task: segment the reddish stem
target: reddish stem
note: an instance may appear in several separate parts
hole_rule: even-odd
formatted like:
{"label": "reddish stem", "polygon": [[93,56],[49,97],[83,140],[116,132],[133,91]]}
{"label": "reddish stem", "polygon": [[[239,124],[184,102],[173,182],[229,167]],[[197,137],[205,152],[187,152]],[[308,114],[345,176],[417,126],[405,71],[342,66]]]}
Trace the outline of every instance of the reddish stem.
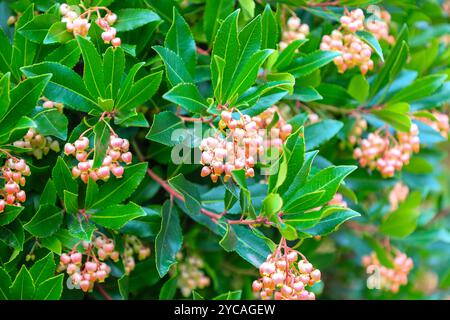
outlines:
{"label": "reddish stem", "polygon": [[97,286],[98,290],[105,299],[106,300],[113,300],[110,295],[106,292],[101,284],[97,284]]}

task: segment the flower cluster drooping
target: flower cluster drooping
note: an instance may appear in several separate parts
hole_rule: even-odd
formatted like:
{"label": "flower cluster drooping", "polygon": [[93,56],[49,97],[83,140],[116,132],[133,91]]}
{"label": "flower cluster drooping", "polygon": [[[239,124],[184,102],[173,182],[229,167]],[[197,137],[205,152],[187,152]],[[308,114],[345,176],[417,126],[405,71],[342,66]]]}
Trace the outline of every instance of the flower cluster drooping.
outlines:
{"label": "flower cluster drooping", "polygon": [[0,191],[0,213],[4,211],[6,205],[14,205],[19,206],[26,201],[26,195],[25,191],[20,188],[24,187],[26,183],[25,177],[31,174],[30,167],[26,163],[24,159],[20,159],[13,157],[8,157],[5,163],[1,169],[0,181],[3,180],[4,184]]}
{"label": "flower cluster drooping", "polygon": [[393,261],[394,266],[393,268],[389,268],[381,264],[375,252],[370,255],[363,257],[363,264],[368,274],[376,273],[368,279],[368,288],[377,288],[395,293],[399,290],[400,286],[408,284],[408,275],[413,266],[413,262],[411,258],[407,257],[407,255],[398,251]]}
{"label": "flower cluster drooping", "polygon": [[[343,73],[347,70],[358,67],[364,76],[369,70],[373,70],[374,63],[371,58],[372,54],[372,50],[369,45],[362,41],[356,34],[357,31],[365,30],[372,33],[379,39],[386,39],[390,42],[395,41],[388,34],[389,31],[387,21],[381,18],[379,19],[371,18],[366,24],[364,23],[365,17],[363,12],[360,8],[349,12],[340,18],[341,26],[340,30],[333,30],[331,34],[323,36],[320,49],[324,51],[335,51],[342,54],[335,58],[334,62],[337,67],[339,72]],[[385,19],[390,18],[387,12],[382,15]]]}
{"label": "flower cluster drooping", "polygon": [[310,32],[310,27],[306,24],[302,24],[300,18],[293,16],[288,19],[287,24],[287,30],[283,31],[282,35],[282,39],[279,45],[280,49],[283,50],[291,43],[296,40],[304,40]]}
{"label": "flower cluster drooping", "polygon": [[348,138],[349,142],[353,147],[358,141],[358,140],[367,129],[368,125],[366,120],[362,118],[357,118],[359,119],[356,119],[355,123],[352,129]]}
{"label": "flower cluster drooping", "polygon": [[118,262],[120,256],[118,251],[115,251],[114,241],[103,235],[96,237],[94,236],[91,242],[83,242],[83,246],[85,250],[84,254],[75,249],[68,253],[63,253],[60,257],[60,263],[57,271],[65,271],[69,275],[68,284],[69,288],[75,288],[80,289],[84,292],[92,291],[93,287],[96,282],[101,283],[109,276],[111,269],[105,262],[100,262],[109,258],[115,262]]}
{"label": "flower cluster drooping", "polygon": [[399,182],[397,183],[396,183],[392,190],[390,192],[388,197],[389,199],[390,207],[390,211],[394,211],[398,209],[399,204],[406,200],[407,197],[409,193],[409,187],[405,185],[400,182]]}
{"label": "flower cluster drooping", "polygon": [[[63,17],[61,21],[66,23],[66,30],[76,35],[87,36],[91,25],[90,20],[92,14],[96,14],[96,18],[95,22],[103,31],[101,35],[102,39],[105,43],[111,43],[112,46],[116,47],[121,45],[121,39],[116,36],[117,32],[115,28],[111,26],[117,21],[117,15],[105,7],[98,7],[86,8],[83,6],[70,6],[65,3],[61,4],[59,9],[60,13]],[[85,11],[80,14],[77,13],[81,8]],[[103,17],[101,14],[101,10],[107,12]]]}
{"label": "flower cluster drooping", "polygon": [[90,177],[95,181],[100,180],[107,181],[110,177],[112,173],[116,178],[120,178],[123,176],[124,170],[122,163],[129,164],[132,162],[132,155],[129,151],[129,140],[120,138],[115,134],[111,134],[105,158],[103,159],[102,164],[99,168],[93,168],[93,160],[88,158],[94,151],[94,149],[90,149],[90,141],[87,137],[83,135],[72,144],[71,143],[67,143],[64,148],[64,153],[67,155],[72,155],[79,161],[77,165],[72,168],[72,174],[74,178],[80,177],[83,182],[87,183]]}
{"label": "flower cluster drooping", "polygon": [[123,259],[124,262],[125,274],[130,274],[135,268],[136,264],[134,256],[137,255],[139,261],[145,260],[149,257],[151,252],[150,248],[146,246],[142,243],[140,239],[135,236],[129,235],[125,235]]}
{"label": "flower cluster drooping", "polygon": [[[202,289],[210,285],[210,278],[206,276],[202,270],[204,268],[204,264],[203,260],[199,257],[194,255],[184,258],[182,253],[178,252],[176,257],[179,262],[178,262],[177,266],[179,274],[177,281],[177,286],[180,290],[182,295],[185,297],[189,297],[192,293],[192,291],[198,289]],[[170,271],[174,272],[175,268]]]}
{"label": "flower cluster drooping", "polygon": [[[307,287],[313,285],[321,279],[321,274],[320,270],[314,268],[312,264],[301,254],[287,246],[284,238],[273,254],[270,254],[265,262],[259,268],[261,278],[254,281],[252,287],[254,292],[259,294],[263,300],[272,298],[272,295],[275,300],[315,300],[315,294],[307,290]],[[297,262],[300,254],[302,258]]]}
{"label": "flower cluster drooping", "polygon": [[390,44],[394,44],[395,38],[391,35],[389,35],[389,25],[391,21],[391,16],[388,11],[383,10],[379,12],[379,16],[374,17],[370,17],[370,18],[366,20],[365,25],[366,30],[370,32],[374,35],[377,40],[386,40]]}
{"label": "flower cluster drooping", "polygon": [[447,114],[438,112],[433,110],[432,114],[435,118],[435,120],[434,120],[427,118],[422,117],[417,119],[433,128],[435,130],[441,133],[441,134],[444,138],[448,138],[449,133],[450,129],[449,121],[449,117]]}
{"label": "flower cluster drooping", "polygon": [[58,141],[53,139],[49,136],[45,137],[32,128],[30,128],[22,140],[14,141],[13,145],[20,148],[32,149],[29,154],[34,156],[35,158],[39,160],[43,158],[43,156],[48,154],[50,150],[56,152],[60,152],[60,145]]}
{"label": "flower cluster drooping", "polygon": [[366,139],[362,139],[359,147],[354,150],[354,158],[357,159],[362,167],[367,167],[372,170],[378,170],[382,176],[386,178],[394,176],[395,172],[401,170],[404,165],[408,164],[413,153],[419,152],[420,147],[419,132],[416,124],[412,124],[409,133],[401,132],[397,132],[397,140],[390,136],[388,131],[386,136],[381,136],[377,133],[370,133]]}
{"label": "flower cluster drooping", "polygon": [[[213,182],[217,182],[218,179],[223,173],[225,182],[230,178],[233,170],[237,170],[244,169],[247,177],[254,177],[254,166],[258,157],[262,157],[267,149],[275,146],[280,152],[282,145],[292,131],[292,126],[284,121],[280,116],[275,124],[272,123],[277,109],[275,105],[258,116],[252,117],[245,115],[240,115],[239,119],[234,119],[232,111],[223,111],[219,123],[219,127],[222,132],[227,134],[225,138],[218,133],[213,137],[208,137],[202,140],[200,146],[200,150],[202,151],[201,162],[203,166],[201,173],[202,178],[210,175]],[[268,138],[266,140],[266,132],[269,125],[271,126]]]}

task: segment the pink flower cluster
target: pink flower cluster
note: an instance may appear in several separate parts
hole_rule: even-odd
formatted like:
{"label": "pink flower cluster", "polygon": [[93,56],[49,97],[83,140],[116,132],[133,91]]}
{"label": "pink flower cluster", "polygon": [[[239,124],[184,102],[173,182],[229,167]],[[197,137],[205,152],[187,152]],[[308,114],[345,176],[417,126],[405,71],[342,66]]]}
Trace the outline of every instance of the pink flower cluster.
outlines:
{"label": "pink flower cluster", "polygon": [[113,133],[110,137],[109,143],[106,154],[101,166],[95,169],[93,167],[93,160],[87,158],[94,152],[94,148],[89,150],[90,140],[86,137],[82,135],[74,144],[67,143],[64,148],[64,153],[67,155],[72,155],[79,161],[77,165],[72,168],[72,174],[74,178],[80,177],[83,182],[87,184],[89,177],[96,181],[100,180],[107,181],[110,177],[112,173],[116,178],[120,178],[123,176],[124,170],[122,163],[129,164],[132,162],[132,155],[129,151],[129,140],[120,138]]}
{"label": "pink flower cluster", "polygon": [[349,141],[352,146],[356,144],[358,141],[358,140],[367,129],[368,126],[366,120],[362,118],[357,118],[356,121],[348,138]]}
{"label": "pink flower cluster", "polygon": [[381,40],[383,39],[387,41],[391,45],[395,43],[395,38],[391,35],[389,35],[389,25],[391,21],[391,15],[386,11],[384,10],[380,12],[379,17],[372,17],[366,20],[365,25],[366,30],[370,32],[374,35],[377,40]]}
{"label": "pink flower cluster", "polygon": [[433,110],[432,115],[435,117],[435,121],[431,119],[422,117],[417,119],[430,126],[435,130],[441,133],[441,134],[444,138],[448,138],[449,133],[450,129],[449,122],[449,117],[447,114],[438,112]]}
{"label": "pink flower cluster", "polygon": [[85,254],[79,252],[75,249],[68,253],[63,253],[60,257],[60,263],[57,271],[66,271],[70,278],[71,284],[74,288],[79,288],[84,292],[92,291],[96,282],[102,283],[109,275],[111,271],[110,267],[105,262],[100,262],[109,258],[116,262],[119,260],[119,252],[114,250],[115,246],[113,241],[105,236],[94,237],[90,243],[84,241],[83,246],[85,250]]}
{"label": "pink flower cluster", "polygon": [[30,128],[27,133],[22,140],[15,141],[13,144],[14,146],[22,148],[31,149],[29,154],[34,156],[35,158],[39,160],[43,158],[43,156],[48,154],[50,150],[56,152],[60,152],[60,145],[58,141],[54,140],[50,137],[46,137],[40,134],[34,129]]}
{"label": "pink flower cluster", "polygon": [[405,185],[400,182],[399,182],[397,183],[396,183],[392,190],[390,192],[388,197],[389,199],[390,207],[390,211],[394,211],[398,209],[399,204],[406,200],[407,197],[409,193],[409,187]]}
{"label": "pink flower cluster", "polygon": [[[104,7],[95,7],[87,9],[82,6],[79,6],[86,11],[82,12],[84,13],[78,14],[79,7],[73,8],[65,3],[60,5],[59,12],[63,17],[61,21],[66,23],[66,30],[76,35],[87,36],[91,25],[89,20],[93,12],[97,14],[96,24],[104,31],[101,36],[105,43],[111,43],[114,47],[121,46],[121,39],[116,36],[117,30],[112,26],[117,20],[117,15],[113,13],[108,9]],[[106,10],[106,14],[103,18],[100,13],[100,9]]]}
{"label": "pink flower cluster", "polygon": [[366,139],[362,139],[359,147],[355,149],[353,154],[355,159],[357,159],[362,167],[367,167],[372,170],[378,170],[384,178],[393,177],[396,171],[400,171],[404,165],[408,164],[413,153],[419,152],[420,148],[419,132],[417,125],[413,124],[409,133],[399,132],[397,134],[398,141],[391,136],[381,136],[377,133],[370,133]]}
{"label": "pink flower cluster", "polygon": [[369,285],[376,288],[379,284],[380,289],[393,292],[394,293],[398,292],[401,285],[406,285],[408,282],[408,275],[413,266],[413,262],[411,258],[407,257],[407,255],[398,251],[393,262],[395,268],[389,268],[381,264],[375,252],[370,255],[363,257],[363,264],[368,274],[372,274],[374,273],[379,274],[380,278],[371,278],[371,282]]}
{"label": "pink flower cluster", "polygon": [[269,139],[264,140],[267,126],[271,124],[274,114],[278,109],[275,107],[271,107],[260,115],[253,118],[247,115],[240,115],[240,119],[234,119],[232,112],[227,110],[222,112],[219,127],[224,133],[227,128],[225,139],[219,133],[214,137],[209,137],[202,140],[200,146],[200,150],[202,151],[201,160],[203,167],[201,171],[201,176],[205,177],[210,175],[213,182],[217,182],[218,179],[223,173],[225,181],[229,179],[233,170],[245,169],[246,177],[253,177],[255,173],[253,168],[259,155],[263,157],[266,148],[277,147],[281,150],[281,147],[285,140],[292,131],[292,126],[284,121],[281,117],[277,123],[271,127]]}
{"label": "pink flower cluster", "polygon": [[309,26],[306,24],[302,24],[300,18],[293,16],[288,19],[287,24],[287,30],[283,31],[282,35],[282,39],[279,45],[280,49],[283,50],[291,43],[296,40],[301,40],[305,39],[308,34],[309,34],[310,30]]}
{"label": "pink flower cluster", "polygon": [[1,167],[1,174],[0,179],[4,180],[4,186],[0,190],[0,213],[4,211],[6,205],[14,205],[19,206],[26,201],[26,195],[25,191],[21,189],[27,183],[25,177],[30,175],[30,167],[26,164],[25,160],[12,157],[8,157],[3,167]]}
{"label": "pink flower cluster", "polygon": [[187,257],[183,260],[183,256],[180,251],[177,255],[177,259],[179,262],[177,266],[179,274],[177,282],[177,286],[181,292],[184,297],[189,297],[192,293],[192,291],[198,289],[202,289],[210,285],[210,278],[206,276],[202,269],[204,268],[204,264],[203,260],[199,257],[194,255]]}
{"label": "pink flower cluster", "polygon": [[341,56],[335,57],[334,62],[340,73],[344,72],[355,67],[359,67],[361,73],[365,75],[369,70],[373,70],[374,64],[371,59],[372,53],[372,49],[356,35],[357,31],[365,30],[372,33],[379,39],[386,39],[391,43],[395,41],[389,34],[388,22],[384,19],[390,19],[389,13],[385,12],[382,13],[382,18],[378,19],[372,18],[365,24],[364,22],[365,18],[363,11],[360,9],[356,9],[348,13],[340,18],[341,26],[340,30],[334,30],[331,35],[327,35],[323,36],[320,49],[324,51],[335,51],[341,53]]}
{"label": "pink flower cluster", "polygon": [[264,300],[272,298],[276,300],[315,300],[315,294],[307,290],[307,286],[311,286],[322,279],[320,270],[314,268],[312,264],[304,257],[297,262],[299,254],[297,251],[289,248],[284,244],[283,249],[280,245],[274,253],[270,254],[265,262],[259,268],[261,278],[253,282],[252,288],[255,293],[259,293],[260,297]]}
{"label": "pink flower cluster", "polygon": [[151,252],[150,248],[144,245],[143,244],[140,239],[135,236],[129,235],[125,235],[124,247],[125,247],[123,255],[123,260],[125,268],[125,274],[130,274],[134,269],[136,265],[134,255],[138,254],[138,260],[140,261],[144,260],[149,257]]}

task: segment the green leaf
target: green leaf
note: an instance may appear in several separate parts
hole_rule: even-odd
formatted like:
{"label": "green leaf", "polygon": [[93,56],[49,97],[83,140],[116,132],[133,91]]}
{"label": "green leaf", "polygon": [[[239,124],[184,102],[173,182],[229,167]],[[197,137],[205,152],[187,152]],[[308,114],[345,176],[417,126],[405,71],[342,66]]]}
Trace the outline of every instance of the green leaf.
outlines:
{"label": "green leaf", "polygon": [[51,235],[56,232],[59,228],[62,222],[63,216],[63,211],[59,208],[53,205],[42,205],[38,210],[31,220],[22,227],[36,237],[46,237]]}
{"label": "green leaf", "polygon": [[43,44],[61,43],[65,43],[73,39],[73,34],[67,31],[66,24],[67,23],[61,22],[56,22],[49,28],[48,32],[43,41]]}
{"label": "green leaf", "polygon": [[258,16],[249,23],[239,32],[238,37],[240,48],[239,58],[236,62],[237,67],[233,76],[234,79],[237,75],[252,56],[260,49],[261,45],[261,35],[262,31],[261,18],[262,17]]}
{"label": "green leaf", "polygon": [[33,119],[36,125],[37,129],[39,133],[45,136],[53,136],[57,138],[63,140],[67,140],[68,120],[64,114],[55,109],[49,109],[43,111],[36,115]]}
{"label": "green leaf", "polygon": [[162,219],[161,228],[156,238],[155,243],[156,267],[161,278],[166,275],[172,265],[176,263],[176,254],[181,249],[183,238],[178,213],[173,203],[169,200],[164,203],[162,211]]}
{"label": "green leaf", "polygon": [[98,194],[91,207],[89,208],[102,208],[120,203],[129,197],[136,189],[140,184],[146,173],[147,167],[147,163],[141,163],[134,165],[125,167],[124,173],[121,179],[112,178],[107,182],[100,187]]}
{"label": "green leaf", "polygon": [[386,220],[384,220],[380,227],[380,231],[386,235],[398,238],[403,238],[407,236],[413,232],[416,228],[418,218],[420,214],[421,194],[417,191],[410,194],[408,198],[401,204],[397,210],[389,214]]}
{"label": "green leaf", "polygon": [[199,213],[201,208],[201,199],[200,195],[196,186],[189,181],[181,174],[180,174],[168,180],[169,185],[179,192],[183,196],[185,203],[186,208],[191,212],[195,214]]}
{"label": "green leaf", "polygon": [[271,9],[269,4],[267,4],[262,15],[262,39],[261,48],[263,49],[268,48],[272,49],[276,49],[279,39],[279,30],[276,18]]}
{"label": "green leaf", "polygon": [[382,62],[384,62],[384,58],[383,54],[382,49],[378,41],[372,33],[362,30],[356,32],[356,35],[369,45],[375,52],[380,58]]}
{"label": "green leaf", "polygon": [[73,214],[77,214],[79,210],[78,205],[78,195],[70,192],[66,190],[64,190],[64,207],[67,213]]}
{"label": "green leaf", "polygon": [[83,217],[77,216],[73,216],[71,220],[69,221],[68,226],[68,231],[71,237],[75,237],[77,239],[90,242],[92,238],[94,231],[97,229],[94,223],[91,222]]}
{"label": "green leaf", "polygon": [[8,225],[10,223],[16,219],[19,214],[23,211],[24,207],[20,206],[13,206],[7,205],[4,210],[0,215],[0,226]]}
{"label": "green leaf", "polygon": [[326,119],[317,123],[312,124],[306,127],[305,130],[306,150],[312,150],[317,148],[335,136],[343,127],[343,123],[339,121],[330,119]]}
{"label": "green leaf", "polygon": [[226,231],[219,243],[225,251],[230,252],[235,251],[238,244],[238,241],[237,236],[234,230],[230,224],[225,222],[226,226]]}
{"label": "green leaf", "polygon": [[382,120],[390,125],[395,129],[402,132],[409,132],[412,123],[410,118],[403,108],[405,105],[409,107],[409,105],[404,103],[400,103],[396,104],[390,105],[380,110],[373,110],[370,112],[378,118]]}
{"label": "green leaf", "polygon": [[110,138],[111,134],[110,132],[110,128],[105,120],[99,122],[93,127],[94,136],[94,156],[93,169],[98,168],[101,166],[106,155],[106,152],[109,146]]}
{"label": "green leaf", "polygon": [[40,243],[43,247],[48,249],[57,254],[60,255],[62,251],[62,246],[61,241],[57,238],[56,234],[51,236],[50,237],[40,238]]}
{"label": "green leaf", "polygon": [[124,274],[118,281],[118,285],[120,294],[121,295],[123,300],[128,300],[129,292],[129,276],[128,276]]}
{"label": "green leaf", "polygon": [[0,127],[0,144],[16,141],[22,139],[26,133],[27,133],[30,128],[34,128],[37,126],[36,125],[30,118],[23,116],[16,122],[15,126],[8,131],[6,131],[7,127]]}
{"label": "green leaf", "polygon": [[411,102],[419,100],[430,96],[437,90],[441,87],[447,78],[447,74],[434,74],[418,79],[408,86],[396,93],[393,97],[389,98],[389,102],[390,104],[398,102]]}
{"label": "green leaf", "polygon": [[156,21],[160,21],[161,19],[156,13],[152,11],[147,9],[135,8],[125,8],[127,9],[122,9],[115,12],[118,17],[117,23],[113,26],[117,29],[116,30],[120,32],[133,30],[150,23]]}
{"label": "green leaf", "polygon": [[333,59],[340,55],[340,53],[333,51],[325,51],[317,50],[303,57],[298,58],[294,60],[291,64],[284,72],[290,73],[297,78],[306,76],[319,69],[324,66],[333,61]]}
{"label": "green leaf", "polygon": [[14,74],[13,69],[11,63],[12,51],[12,47],[10,42],[3,30],[3,28],[0,28],[0,46],[3,50],[0,50],[0,72],[5,73],[9,72],[13,74]]}
{"label": "green leaf", "polygon": [[164,111],[157,114],[155,116],[150,130],[146,136],[147,139],[169,146],[174,146],[180,143],[179,141],[173,141],[172,136],[175,130],[182,129],[180,130],[185,130],[184,125],[180,118],[176,116],[173,112],[168,111]]}
{"label": "green leaf", "polygon": [[1,268],[0,269],[0,300],[8,300],[9,298],[9,288],[11,285],[11,280],[9,275],[5,269]]}
{"label": "green leaf", "polygon": [[174,276],[165,282],[161,288],[159,295],[159,300],[169,300],[173,299],[176,293],[177,287],[178,281],[177,283],[178,277]]}
{"label": "green leaf", "polygon": [[53,24],[59,20],[57,16],[52,14],[41,14],[34,17],[34,18],[19,29],[18,28],[18,32],[26,38],[34,42],[39,43],[43,42],[50,28]]}
{"label": "green leaf", "polygon": [[280,54],[275,63],[273,67],[276,70],[283,70],[289,66],[293,60],[294,57],[298,49],[302,46],[307,42],[310,40],[308,39],[304,39],[300,40],[295,40],[288,45]]}
{"label": "green leaf", "polygon": [[369,94],[370,87],[368,82],[367,81],[364,76],[359,74],[360,75],[355,75],[351,80],[348,89],[348,93],[359,102],[362,103],[366,100]]}
{"label": "green leaf", "polygon": [[[215,98],[217,98],[219,103],[225,103],[226,96],[226,92],[228,92],[232,85],[232,81],[234,73],[237,67],[236,64],[239,58],[240,48],[238,37],[237,25],[239,10],[236,10],[225,19],[217,33],[214,43],[212,54],[213,57],[218,57],[222,59],[224,63],[223,68],[223,72],[219,72],[218,67],[216,63],[211,63],[211,67],[212,73],[221,74],[218,83],[213,83],[215,92],[219,92],[221,94]],[[218,86],[220,89],[216,90]]]}
{"label": "green leaf", "polygon": [[269,217],[269,219],[273,219],[276,221],[277,216],[280,212],[283,206],[283,201],[280,195],[276,193],[271,193],[263,200],[262,205],[262,214],[265,216]]}
{"label": "green leaf", "polygon": [[30,273],[24,264],[22,266],[14,281],[10,287],[10,298],[17,300],[29,300],[33,299],[35,291],[35,285],[32,278]]}
{"label": "green leaf", "polygon": [[184,62],[192,77],[194,77],[195,73],[195,69],[197,58],[197,52],[196,45],[191,32],[188,25],[184,19],[178,12],[174,6],[173,11],[173,22],[171,27],[166,35],[165,42],[165,47],[171,50],[177,54]]}
{"label": "green leaf", "polygon": [[39,300],[58,300],[62,297],[64,274],[59,274],[59,275],[49,278],[45,281],[40,284],[36,290],[34,299]]}
{"label": "green leaf", "polygon": [[134,79],[136,75],[141,68],[144,64],[145,63],[137,63],[131,68],[126,77],[120,87],[118,96],[116,100],[116,105],[120,105],[124,103],[125,100],[129,98],[130,92],[132,87],[134,83]]}
{"label": "green leaf", "polygon": [[319,207],[318,203],[324,202],[320,200],[325,196],[325,190],[319,190],[300,195],[298,198],[290,202],[291,203],[283,208],[283,212],[287,214],[304,212],[304,211]]}
{"label": "green leaf", "polygon": [[49,73],[51,73],[52,77],[43,94],[49,99],[53,101],[57,101],[67,105],[74,110],[88,112],[92,110],[97,103],[91,96],[87,90],[80,76],[68,67],[55,62],[44,62],[30,66],[24,67],[21,69],[27,77]]}
{"label": "green leaf", "polygon": [[128,112],[132,109],[140,106],[151,98],[157,91],[161,82],[162,78],[162,72],[157,72],[144,77],[135,83],[131,88],[128,99],[122,102],[117,106],[117,110],[124,112]]}
{"label": "green leaf", "polygon": [[153,48],[159,55],[163,61],[165,65],[166,69],[166,75],[172,87],[182,82],[193,83],[193,79],[181,57],[171,50],[160,46],[155,46],[151,48]]}
{"label": "green leaf", "polygon": [[54,256],[52,252],[48,254],[43,258],[39,260],[34,263],[30,270],[30,273],[33,279],[35,284],[38,286],[43,282],[49,278],[53,277],[55,273],[56,265],[55,261],[54,260]]}
{"label": "green leaf", "polygon": [[121,228],[129,221],[145,215],[144,210],[140,206],[133,203],[130,203],[125,205],[115,205],[107,207],[96,212],[92,214],[90,220],[104,227],[112,229],[117,230]]}
{"label": "green leaf", "polygon": [[29,114],[36,107],[37,101],[41,96],[44,89],[50,79],[51,75],[47,74],[29,78],[19,83],[15,88],[10,91],[10,104],[8,109],[4,115],[0,119],[0,134],[10,131],[15,126],[22,116]]}
{"label": "green leaf", "polygon": [[77,40],[81,50],[84,64],[83,79],[87,89],[94,98],[103,97],[101,98],[106,98],[106,93],[105,84],[103,80],[104,75],[103,63],[97,50],[91,42],[78,35]]}
{"label": "green leaf", "polygon": [[284,222],[294,227],[298,231],[302,232],[315,226],[319,222],[322,217],[327,215],[327,211],[329,211],[331,207],[326,207],[319,210],[315,210],[308,212],[304,212],[296,214],[290,214],[284,217]]}
{"label": "green leaf", "polygon": [[304,128],[302,127],[295,132],[290,135],[286,142],[285,146],[284,151],[287,161],[287,173],[282,185],[279,187],[278,191],[280,194],[284,194],[292,183],[305,162],[305,149]]}
{"label": "green leaf", "polygon": [[296,193],[298,189],[304,186],[307,180],[308,180],[309,174],[311,170],[312,164],[318,152],[319,151],[312,151],[314,152],[309,152],[305,154],[305,159],[300,169],[297,173],[292,180],[292,182],[286,185],[288,191],[284,191],[286,188],[279,189],[282,195],[285,202],[292,197],[292,195]]}
{"label": "green leaf", "polygon": [[319,206],[324,204],[330,201],[333,197],[344,178],[357,168],[354,166],[332,166],[322,170],[316,174],[301,188],[288,198],[286,198],[286,203],[284,207],[287,208],[291,206],[297,199],[303,195],[323,190],[325,191],[324,195],[320,198],[320,202],[314,203],[315,206]]}
{"label": "green leaf", "polygon": [[241,300],[242,290],[237,290],[239,291],[230,291],[226,293],[221,294],[213,298],[213,300]]}
{"label": "green leaf", "polygon": [[207,102],[200,93],[198,89],[194,84],[188,83],[180,83],[172,88],[171,90],[164,94],[163,98],[177,105],[179,105],[183,108],[192,113],[205,114],[208,107],[208,103]]}
{"label": "green leaf", "polygon": [[319,235],[324,236],[329,234],[337,230],[342,224],[350,219],[360,216],[360,214],[350,209],[344,208],[336,208],[336,211],[321,219],[313,228],[305,230],[306,233],[316,236]]}
{"label": "green leaf", "polygon": [[398,73],[406,62],[408,54],[408,47],[407,43],[408,35],[408,30],[406,26],[403,26],[396,39],[396,43],[394,47],[387,58],[381,71],[373,82],[371,86],[370,97],[374,97],[386,84],[390,83],[394,80]]}
{"label": "green leaf", "polygon": [[212,44],[220,25],[221,21],[227,17],[228,15],[232,13],[234,6],[234,2],[227,0],[206,0],[206,4],[204,14],[203,27],[208,43]]}
{"label": "green leaf", "polygon": [[0,118],[2,118],[7,111],[10,103],[10,73],[7,73],[1,77],[0,80]]}
{"label": "green leaf", "polygon": [[11,223],[6,226],[0,226],[0,241],[12,248],[18,251],[22,251],[24,242],[24,232],[23,227],[19,221],[15,219],[15,221]]}
{"label": "green leaf", "polygon": [[66,66],[72,68],[79,62],[80,58],[81,51],[76,40],[74,38],[68,42],[60,46],[45,57],[43,61],[49,61],[58,63]]}
{"label": "green leaf", "polygon": [[78,184],[73,178],[70,170],[67,165],[61,157],[58,157],[56,164],[52,171],[52,176],[58,195],[60,199],[64,199],[64,189],[72,193],[77,194],[78,188]]}
{"label": "green leaf", "polygon": [[114,99],[118,94],[122,78],[125,68],[125,55],[123,49],[119,47],[115,48],[110,46],[106,51],[104,55],[103,61],[104,67],[104,79],[105,85],[107,89],[106,96]]}

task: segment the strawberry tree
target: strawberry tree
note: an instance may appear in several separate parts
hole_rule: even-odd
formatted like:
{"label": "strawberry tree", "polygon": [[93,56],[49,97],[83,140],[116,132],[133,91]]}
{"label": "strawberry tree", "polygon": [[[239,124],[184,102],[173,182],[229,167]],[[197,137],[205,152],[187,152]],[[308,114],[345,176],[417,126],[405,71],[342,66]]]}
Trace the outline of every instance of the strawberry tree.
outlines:
{"label": "strawberry tree", "polygon": [[[442,165],[449,132],[448,105],[449,1],[316,1],[312,0],[268,1],[201,0],[133,1],[16,1],[0,1],[0,299],[137,299],[147,298],[312,300],[322,298],[444,298],[449,285],[448,260],[448,170]],[[421,5],[431,10],[419,11]]]}

